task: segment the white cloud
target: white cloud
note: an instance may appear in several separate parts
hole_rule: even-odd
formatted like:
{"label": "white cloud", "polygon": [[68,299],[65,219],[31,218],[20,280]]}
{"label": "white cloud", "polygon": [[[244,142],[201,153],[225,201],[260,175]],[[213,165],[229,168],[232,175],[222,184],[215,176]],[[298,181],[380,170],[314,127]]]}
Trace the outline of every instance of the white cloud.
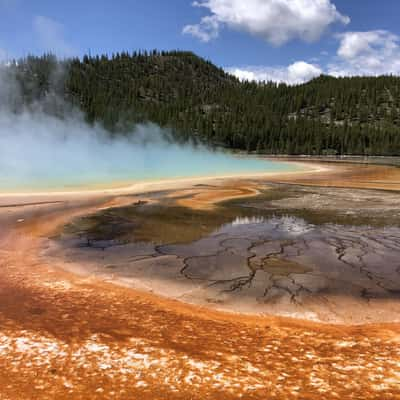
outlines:
{"label": "white cloud", "polygon": [[336,22],[346,24],[350,21],[349,17],[340,14],[331,0],[204,0],[194,1],[193,6],[207,8],[212,14],[205,17],[197,24],[184,26],[183,33],[191,34],[203,41],[208,41],[217,37],[221,28],[225,25],[231,28],[249,33],[260,37],[274,45],[281,45],[290,40],[298,38],[305,41],[316,41],[330,25]]}
{"label": "white cloud", "polygon": [[189,34],[195,37],[204,42],[208,42],[213,39],[217,38],[219,34],[219,22],[215,16],[207,16],[202,18],[199,24],[192,25],[188,25],[183,28],[183,34]]}
{"label": "white cloud", "polygon": [[364,75],[400,74],[400,37],[384,30],[373,30],[375,31],[355,32],[348,32],[338,35],[340,43],[337,53],[337,57],[329,64],[327,69],[328,73],[335,76]]}
{"label": "white cloud", "polygon": [[226,71],[242,80],[255,81],[261,82],[265,81],[284,82],[288,84],[301,84],[321,75],[323,71],[319,66],[302,61],[298,61],[286,67],[257,67],[235,68],[227,68]]}
{"label": "white cloud", "polygon": [[288,67],[288,71],[289,81],[296,82],[305,82],[311,80],[311,79],[321,75],[322,71],[319,66],[315,65],[302,61],[298,61]]}
{"label": "white cloud", "polygon": [[64,29],[63,25],[56,21],[50,18],[43,16],[36,16],[33,21],[33,26],[34,32],[37,36],[39,40],[39,44],[44,51],[49,51],[54,53],[60,56],[70,56],[76,53],[75,49],[65,40],[64,35]]}
{"label": "white cloud", "polygon": [[373,76],[393,74],[394,75],[400,75],[400,36],[394,34],[388,31],[380,30],[375,31],[355,32],[347,32],[336,36],[339,40],[339,45],[335,56],[330,56],[325,51],[324,58],[327,59],[323,66],[300,61],[286,67],[274,67],[266,66],[239,68],[227,68],[226,70],[239,78],[239,79],[253,81],[266,81],[285,82],[289,84],[295,84],[307,82],[313,78],[323,74],[335,76]]}
{"label": "white cloud", "polygon": [[341,40],[340,46],[337,53],[341,57],[345,59],[350,59],[367,54],[371,54],[382,51],[382,50],[389,54],[394,50],[398,49],[398,45],[399,37],[387,31],[381,30],[375,30],[377,31],[355,32],[348,32],[337,35]]}

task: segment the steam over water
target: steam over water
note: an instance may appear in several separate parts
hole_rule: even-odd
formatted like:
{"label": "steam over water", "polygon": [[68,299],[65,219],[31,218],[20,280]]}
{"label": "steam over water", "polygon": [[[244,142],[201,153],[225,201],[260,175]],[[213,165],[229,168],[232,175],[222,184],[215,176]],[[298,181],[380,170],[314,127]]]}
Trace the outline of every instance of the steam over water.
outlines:
{"label": "steam over water", "polygon": [[[86,188],[104,188],[116,185],[125,185],[141,180],[187,177],[244,173],[294,170],[292,165],[238,157],[219,151],[211,151],[203,146],[181,145],[172,140],[169,134],[153,124],[141,125],[125,136],[120,134],[113,137],[100,126],[93,126],[86,123],[81,113],[50,90],[42,97],[27,105],[23,90],[13,70],[4,65],[0,65],[0,192],[24,192],[58,190],[70,190]],[[64,72],[60,65],[50,78],[53,85],[63,76]],[[63,120],[50,115],[64,115]]]}
{"label": "steam over water", "polygon": [[112,138],[99,126],[92,127],[85,123],[81,117],[77,116],[62,120],[40,113],[27,113],[20,114],[0,113],[0,191],[11,191],[26,192],[42,190],[64,190],[82,188],[106,187],[115,184],[124,184],[140,180],[232,174],[240,173],[284,171],[294,170],[288,164],[234,156],[228,153],[206,149],[202,146],[180,145],[169,141],[161,129],[153,125],[138,126],[134,132],[127,136]]}

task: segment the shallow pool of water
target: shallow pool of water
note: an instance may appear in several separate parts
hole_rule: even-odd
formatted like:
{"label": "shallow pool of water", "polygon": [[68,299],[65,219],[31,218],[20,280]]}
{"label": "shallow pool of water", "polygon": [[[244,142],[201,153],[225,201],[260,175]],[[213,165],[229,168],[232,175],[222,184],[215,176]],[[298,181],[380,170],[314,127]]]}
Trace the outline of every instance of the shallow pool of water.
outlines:
{"label": "shallow pool of water", "polygon": [[96,157],[92,162],[88,159],[74,158],[73,153],[68,157],[61,151],[59,159],[55,153],[50,159],[44,155],[42,160],[36,155],[32,155],[26,149],[26,158],[13,168],[8,165],[4,166],[0,160],[0,192],[23,192],[69,190],[86,188],[91,189],[101,189],[111,187],[125,186],[140,181],[213,176],[224,176],[297,171],[302,168],[297,164],[267,160],[258,157],[244,156],[221,151],[212,151],[188,147],[170,146],[165,148],[157,147],[122,149],[119,157],[117,152],[110,157],[105,153],[104,158]]}

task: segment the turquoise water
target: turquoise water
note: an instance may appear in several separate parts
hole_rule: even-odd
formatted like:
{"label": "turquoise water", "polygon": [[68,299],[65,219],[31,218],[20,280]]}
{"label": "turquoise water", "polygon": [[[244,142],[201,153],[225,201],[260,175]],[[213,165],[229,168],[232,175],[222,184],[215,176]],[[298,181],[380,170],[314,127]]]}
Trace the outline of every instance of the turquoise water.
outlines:
{"label": "turquoise water", "polygon": [[104,188],[125,185],[139,181],[210,176],[222,176],[226,175],[277,172],[288,172],[299,170],[298,166],[290,163],[271,161],[255,157],[240,156],[225,152],[175,146],[145,147],[110,148],[103,154],[87,152],[83,157],[73,152],[66,156],[64,151],[43,153],[42,158],[28,153],[26,158],[15,168],[1,171],[2,166],[0,161],[0,191],[25,192]]}
{"label": "turquoise water", "polygon": [[228,152],[211,150],[203,146],[183,145],[175,143],[163,130],[153,124],[139,125],[128,135],[111,136],[97,125],[89,126],[80,118],[57,119],[40,113],[16,115],[0,113],[0,192],[32,192],[103,188],[127,185],[138,181],[254,173],[271,172],[286,172],[298,169],[294,164],[268,161],[253,157],[241,157]]}

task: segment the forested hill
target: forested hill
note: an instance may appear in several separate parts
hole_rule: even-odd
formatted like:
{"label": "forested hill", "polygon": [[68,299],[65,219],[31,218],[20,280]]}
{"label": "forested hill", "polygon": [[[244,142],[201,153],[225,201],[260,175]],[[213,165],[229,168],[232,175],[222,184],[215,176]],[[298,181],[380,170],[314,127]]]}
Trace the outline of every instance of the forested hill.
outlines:
{"label": "forested hill", "polygon": [[180,138],[195,137],[208,142],[233,148],[277,154],[337,154],[400,155],[400,78],[391,76],[373,77],[335,78],[322,76],[306,84],[295,86],[289,86],[282,84],[241,82],[210,63],[189,52],[154,52],[149,53],[117,54],[111,57],[99,56],[68,60],[60,62],[50,55],[39,57],[30,57],[3,67],[3,74],[15,75],[19,84],[21,94],[17,100],[13,97],[13,108],[15,112],[39,99],[54,99],[46,102],[48,111],[62,114],[61,104],[55,100],[61,98],[83,110],[89,122],[101,121],[107,129],[116,133],[130,128],[133,123],[151,121],[165,127],[170,127]]}

